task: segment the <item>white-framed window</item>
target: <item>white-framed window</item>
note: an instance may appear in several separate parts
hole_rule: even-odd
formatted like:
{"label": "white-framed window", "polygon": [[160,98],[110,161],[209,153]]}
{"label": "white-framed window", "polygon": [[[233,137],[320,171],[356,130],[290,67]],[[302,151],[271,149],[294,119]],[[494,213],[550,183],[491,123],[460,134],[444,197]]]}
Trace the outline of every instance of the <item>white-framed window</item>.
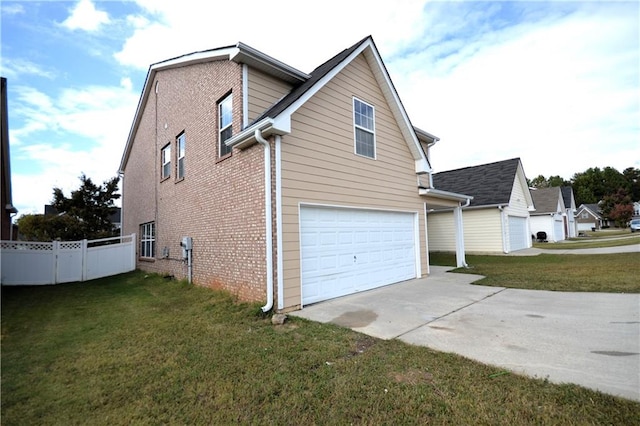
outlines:
{"label": "white-framed window", "polygon": [[168,144],[162,148],[161,155],[162,174],[161,177],[163,179],[168,178],[171,174],[171,146],[172,145]]}
{"label": "white-framed window", "polygon": [[355,154],[375,159],[375,111],[373,106],[354,97],[353,99],[354,121]]}
{"label": "white-framed window", "polygon": [[148,222],[140,225],[140,247],[139,256],[146,258],[155,258],[155,222]]}
{"label": "white-framed window", "polygon": [[232,120],[233,116],[232,109],[232,93],[218,103],[219,140],[219,157],[223,157],[231,153],[232,149],[225,145],[225,141],[231,138],[232,134]]}
{"label": "white-framed window", "polygon": [[185,133],[181,133],[177,138],[177,179],[183,179],[185,174],[185,166],[184,164],[185,160],[186,138]]}

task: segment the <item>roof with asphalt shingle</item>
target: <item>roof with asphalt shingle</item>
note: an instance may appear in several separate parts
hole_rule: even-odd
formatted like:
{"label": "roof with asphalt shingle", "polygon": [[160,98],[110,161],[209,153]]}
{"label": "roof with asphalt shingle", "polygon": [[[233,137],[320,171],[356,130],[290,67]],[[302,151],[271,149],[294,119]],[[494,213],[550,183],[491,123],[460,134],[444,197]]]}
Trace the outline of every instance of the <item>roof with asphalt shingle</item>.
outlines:
{"label": "roof with asphalt shingle", "polygon": [[435,189],[474,196],[469,207],[508,205],[520,161],[519,157],[507,160],[442,172],[433,174],[433,185]]}
{"label": "roof with asphalt shingle", "polygon": [[531,215],[540,214],[557,213],[559,208],[558,206],[561,195],[560,187],[551,187],[547,188],[542,188],[532,189],[530,192],[534,202],[535,212]]}

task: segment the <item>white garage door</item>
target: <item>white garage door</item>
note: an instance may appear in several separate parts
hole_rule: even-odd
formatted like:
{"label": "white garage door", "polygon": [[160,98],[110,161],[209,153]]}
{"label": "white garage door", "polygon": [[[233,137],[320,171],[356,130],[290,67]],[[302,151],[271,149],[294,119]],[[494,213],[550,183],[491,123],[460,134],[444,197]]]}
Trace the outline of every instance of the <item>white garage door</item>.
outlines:
{"label": "white garage door", "polygon": [[414,278],[417,276],[416,232],[415,214],[411,213],[350,209],[312,207],[301,207],[300,214],[302,303],[308,304]]}
{"label": "white garage door", "polygon": [[578,223],[578,231],[590,231],[597,226],[595,222],[592,223]]}
{"label": "white garage door", "polygon": [[561,220],[555,220],[554,223],[554,233],[555,241],[559,241],[564,240],[564,222]]}
{"label": "white garage door", "polygon": [[509,231],[510,252],[523,249],[528,248],[528,242],[530,238],[527,231],[526,218],[511,216],[508,217]]}

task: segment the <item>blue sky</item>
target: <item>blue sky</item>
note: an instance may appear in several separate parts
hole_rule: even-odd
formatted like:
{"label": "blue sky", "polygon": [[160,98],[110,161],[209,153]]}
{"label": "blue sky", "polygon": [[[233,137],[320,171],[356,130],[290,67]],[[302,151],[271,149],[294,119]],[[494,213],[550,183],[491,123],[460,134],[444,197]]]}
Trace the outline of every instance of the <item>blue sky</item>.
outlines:
{"label": "blue sky", "polygon": [[208,2],[199,0],[75,1],[1,1],[1,74],[8,79],[8,102],[14,202],[21,213],[41,212],[51,198],[54,185],[68,193],[78,185],[81,172],[99,182],[115,176],[149,65],[179,55],[242,42],[307,73],[338,52],[366,36],[372,35],[413,124],[442,138],[432,151],[432,166],[438,171],[521,157],[527,177],[558,175],[567,178],[590,167],[640,168],[640,3],[636,1],[612,2],[495,2],[402,0],[398,2],[370,0],[339,1],[329,0],[311,11],[298,1],[258,1]]}

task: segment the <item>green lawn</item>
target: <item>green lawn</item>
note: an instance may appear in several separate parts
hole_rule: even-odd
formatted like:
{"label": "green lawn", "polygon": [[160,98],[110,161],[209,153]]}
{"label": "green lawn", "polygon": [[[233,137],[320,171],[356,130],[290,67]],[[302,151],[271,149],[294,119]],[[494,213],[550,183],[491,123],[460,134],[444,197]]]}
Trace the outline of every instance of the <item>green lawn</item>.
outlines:
{"label": "green lawn", "polygon": [[[541,290],[599,292],[640,293],[640,253],[618,253],[616,254],[581,255],[566,255],[542,254],[535,256],[483,256],[469,255],[465,257],[470,268],[456,268],[455,272],[479,274],[487,277],[473,284]],[[434,265],[455,266],[455,255],[450,253],[430,253],[430,263]]]}
{"label": "green lawn", "polygon": [[628,231],[621,233],[610,231],[605,234],[601,232],[598,234],[590,233],[589,237],[580,237],[571,239],[556,243],[542,243],[534,242],[533,246],[537,248],[546,249],[558,249],[562,250],[573,249],[591,248],[624,246],[629,245],[640,244],[640,233],[634,233],[632,234]]}
{"label": "green lawn", "polygon": [[542,379],[526,378],[456,356],[402,343],[375,339],[337,326],[290,318],[283,326],[275,326],[260,312],[259,305],[238,303],[228,294],[137,272],[91,282],[44,287],[2,287],[2,425],[84,424],[99,425],[140,424],[405,424],[634,424],[640,417],[640,404],[572,385],[556,385]]}

